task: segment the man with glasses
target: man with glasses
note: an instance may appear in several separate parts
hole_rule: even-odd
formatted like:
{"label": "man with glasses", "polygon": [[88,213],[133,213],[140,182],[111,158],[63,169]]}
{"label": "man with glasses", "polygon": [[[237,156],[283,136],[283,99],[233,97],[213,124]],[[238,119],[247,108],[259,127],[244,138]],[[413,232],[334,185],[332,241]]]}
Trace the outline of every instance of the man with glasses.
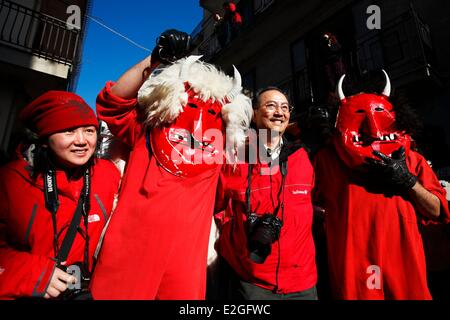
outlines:
{"label": "man with glasses", "polygon": [[254,101],[253,119],[256,130],[250,133],[245,156],[239,155],[236,163],[226,163],[221,173],[216,204],[216,218],[220,231],[219,239],[216,244],[216,248],[221,258],[221,266],[231,274],[228,290],[220,290],[229,292],[232,298],[251,300],[288,300],[317,299],[316,280],[315,250],[311,230],[313,211],[310,192],[313,186],[313,170],[307,154],[301,143],[287,141],[283,136],[288,125],[292,109],[285,94],[277,87],[269,87],[259,91]]}

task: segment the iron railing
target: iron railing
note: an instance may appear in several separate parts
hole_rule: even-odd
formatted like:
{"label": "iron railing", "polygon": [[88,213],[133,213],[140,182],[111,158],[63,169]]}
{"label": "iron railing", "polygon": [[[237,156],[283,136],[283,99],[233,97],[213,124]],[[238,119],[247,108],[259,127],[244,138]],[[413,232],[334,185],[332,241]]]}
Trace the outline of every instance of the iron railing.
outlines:
{"label": "iron railing", "polygon": [[[234,39],[233,37],[229,37],[229,42],[223,47],[220,46],[216,33],[213,31],[215,22],[212,16],[205,20],[198,26],[202,26],[203,32],[203,40],[199,46],[199,52],[202,54],[205,61],[209,61],[215,57],[223,49],[229,46]],[[240,0],[237,5],[237,10],[243,18],[243,25],[240,32],[245,32],[245,29],[251,28],[255,17],[266,10],[273,4],[275,3],[275,0]]]}
{"label": "iron railing", "polygon": [[76,56],[81,34],[80,29],[69,25],[68,23],[23,6],[6,0],[0,0],[0,44],[7,45],[32,54],[45,59],[54,61],[71,66]]}

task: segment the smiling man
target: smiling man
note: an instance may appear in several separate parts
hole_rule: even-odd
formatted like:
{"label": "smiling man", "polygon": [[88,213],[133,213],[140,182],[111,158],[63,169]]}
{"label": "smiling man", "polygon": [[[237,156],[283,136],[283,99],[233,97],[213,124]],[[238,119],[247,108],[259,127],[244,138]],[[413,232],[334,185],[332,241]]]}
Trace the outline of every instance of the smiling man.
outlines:
{"label": "smiling man", "polygon": [[258,135],[257,139],[249,139],[248,148],[249,157],[240,164],[226,164],[221,173],[216,204],[216,217],[221,233],[216,247],[226,269],[231,273],[231,286],[232,298],[251,300],[316,300],[317,296],[315,287],[317,278],[315,260],[315,250],[311,231],[312,215],[311,191],[313,186],[313,170],[307,154],[299,141],[289,142],[283,136],[289,122],[292,109],[285,94],[275,87],[267,87],[258,93],[254,102],[254,121]]}

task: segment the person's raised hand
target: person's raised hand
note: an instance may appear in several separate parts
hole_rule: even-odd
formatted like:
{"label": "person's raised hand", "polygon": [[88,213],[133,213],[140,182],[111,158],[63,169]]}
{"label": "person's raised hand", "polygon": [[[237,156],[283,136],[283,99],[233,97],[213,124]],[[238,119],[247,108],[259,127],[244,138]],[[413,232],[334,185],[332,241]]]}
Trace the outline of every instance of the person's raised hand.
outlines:
{"label": "person's raised hand", "polygon": [[184,32],[173,29],[170,29],[165,31],[158,37],[156,45],[152,52],[151,58],[152,60],[152,65],[161,63],[168,64],[185,57],[190,53],[191,47],[191,39],[190,35]]}

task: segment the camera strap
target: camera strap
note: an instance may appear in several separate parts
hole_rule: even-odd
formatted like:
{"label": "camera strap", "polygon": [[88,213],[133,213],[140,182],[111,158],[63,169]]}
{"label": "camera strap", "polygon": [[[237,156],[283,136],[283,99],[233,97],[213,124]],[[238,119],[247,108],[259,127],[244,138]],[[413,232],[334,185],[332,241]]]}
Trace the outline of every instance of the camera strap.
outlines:
{"label": "camera strap", "polygon": [[90,185],[91,181],[90,176],[90,170],[88,166],[85,171],[83,177],[83,188],[78,201],[77,206],[67,231],[60,248],[58,246],[58,233],[56,221],[56,214],[60,204],[58,198],[56,179],[56,173],[54,169],[49,169],[44,175],[44,187],[45,207],[51,212],[52,216],[54,239],[53,238],[55,257],[58,265],[66,260],[75,239],[76,234],[79,229],[80,220],[82,216],[84,217],[85,233],[82,237],[85,239],[84,262],[86,268],[89,264],[89,257],[88,250],[89,246],[88,223],[88,215],[90,208]]}
{"label": "camera strap", "polygon": [[54,255],[56,258],[58,251],[58,247],[57,236],[58,234],[56,222],[56,213],[59,207],[58,194],[56,184],[56,174],[54,169],[48,169],[44,176],[44,190],[45,206],[47,210],[51,212],[52,216],[53,234],[53,241]]}

